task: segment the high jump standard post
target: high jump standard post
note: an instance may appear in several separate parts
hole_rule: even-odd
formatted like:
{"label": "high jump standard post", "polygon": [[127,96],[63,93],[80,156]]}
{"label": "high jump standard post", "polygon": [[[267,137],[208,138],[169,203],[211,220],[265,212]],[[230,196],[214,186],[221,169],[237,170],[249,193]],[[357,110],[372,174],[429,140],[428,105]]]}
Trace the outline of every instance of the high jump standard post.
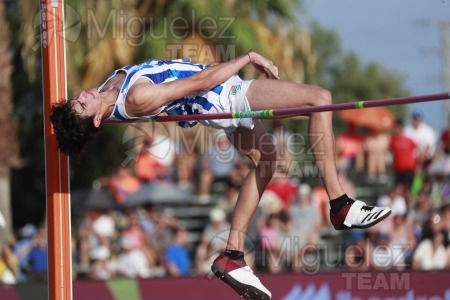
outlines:
{"label": "high jump standard post", "polygon": [[70,228],[70,196],[69,173],[69,158],[58,150],[55,135],[49,118],[52,104],[64,101],[67,97],[64,16],[64,0],[39,0],[41,23],[41,43],[43,76],[44,108],[45,149],[47,212],[48,252],[48,294],[50,300],[72,300],[72,294],[71,235]]}

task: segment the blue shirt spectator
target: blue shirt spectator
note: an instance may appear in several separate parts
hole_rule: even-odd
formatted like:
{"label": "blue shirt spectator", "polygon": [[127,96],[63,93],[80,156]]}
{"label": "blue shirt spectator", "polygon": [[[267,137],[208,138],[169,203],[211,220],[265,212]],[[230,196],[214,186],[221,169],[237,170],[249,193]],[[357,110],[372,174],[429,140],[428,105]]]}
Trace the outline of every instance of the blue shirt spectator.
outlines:
{"label": "blue shirt spectator", "polygon": [[48,252],[46,236],[46,232],[45,228],[40,228],[38,232],[35,236],[33,240],[34,245],[31,250],[29,254],[29,262],[31,267],[32,275],[33,279],[38,280],[46,280],[48,267],[47,265],[48,257]]}
{"label": "blue shirt spectator", "polygon": [[19,271],[18,278],[19,282],[23,282],[27,281],[27,268],[29,263],[30,253],[33,246],[32,240],[36,232],[36,227],[31,224],[26,224],[22,229],[21,227],[20,234],[21,238],[14,247],[14,253],[19,261]]}
{"label": "blue shirt spectator", "polygon": [[185,247],[187,239],[187,230],[178,228],[175,231],[173,238],[173,242],[168,246],[166,253],[166,258],[168,271],[171,276],[184,276],[189,275],[190,264],[190,260],[189,255]]}

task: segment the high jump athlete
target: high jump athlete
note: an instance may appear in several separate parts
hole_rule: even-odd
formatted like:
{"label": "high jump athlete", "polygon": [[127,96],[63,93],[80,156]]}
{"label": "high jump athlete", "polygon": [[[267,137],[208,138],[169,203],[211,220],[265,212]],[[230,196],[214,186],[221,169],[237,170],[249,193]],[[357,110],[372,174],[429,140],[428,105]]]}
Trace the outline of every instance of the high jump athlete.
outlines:
{"label": "high jump athlete", "polygon": [[[233,60],[213,65],[205,65],[179,61],[150,60],[138,65],[130,65],[114,71],[101,86],[83,91],[74,99],[54,106],[50,119],[53,124],[59,148],[68,155],[74,158],[79,157],[86,143],[94,137],[105,120],[111,120],[128,122],[142,118],[146,119],[164,113],[171,115],[181,115],[273,109],[307,106],[329,105],[333,102],[330,92],[320,87],[280,80],[278,74],[278,68],[268,59],[255,52],[249,52]],[[212,266],[213,273],[226,282],[245,299],[271,299],[271,293],[263,285],[246,264],[244,258],[244,241],[247,229],[260,199],[276,168],[277,153],[260,120],[245,118],[243,119],[209,120],[199,121],[201,124],[224,130],[232,144],[252,161],[253,167],[241,185],[239,196],[232,216],[230,233],[226,249],[215,260]],[[323,183],[330,200],[330,221],[337,230],[356,228],[368,228],[386,218],[391,212],[389,208],[368,206],[363,202],[349,198],[344,192],[339,182],[335,162],[335,145],[332,124],[332,112],[320,112],[310,114],[309,123],[309,140],[317,164]],[[257,80],[243,80],[235,74],[247,64],[251,64],[269,79]],[[178,122],[181,127],[193,127],[197,122]]]}

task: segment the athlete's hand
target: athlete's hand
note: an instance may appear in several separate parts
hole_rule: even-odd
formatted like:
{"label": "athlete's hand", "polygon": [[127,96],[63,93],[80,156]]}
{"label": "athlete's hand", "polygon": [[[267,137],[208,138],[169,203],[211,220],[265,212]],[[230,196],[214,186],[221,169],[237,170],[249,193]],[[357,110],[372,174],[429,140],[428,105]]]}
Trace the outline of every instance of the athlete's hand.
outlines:
{"label": "athlete's hand", "polygon": [[280,79],[279,75],[278,74],[278,69],[273,63],[273,62],[259,54],[255,52],[248,52],[248,55],[253,66],[260,72],[265,75],[266,78],[270,78],[272,77],[276,79]]}

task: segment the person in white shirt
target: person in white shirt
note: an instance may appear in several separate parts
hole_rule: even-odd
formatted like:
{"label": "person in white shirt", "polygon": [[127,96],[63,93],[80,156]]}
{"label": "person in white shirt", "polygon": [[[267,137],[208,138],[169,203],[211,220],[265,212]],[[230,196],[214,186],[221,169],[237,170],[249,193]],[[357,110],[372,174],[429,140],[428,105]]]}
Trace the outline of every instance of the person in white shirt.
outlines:
{"label": "person in white shirt", "polygon": [[447,265],[447,261],[448,257],[446,249],[444,246],[444,236],[443,232],[437,232],[432,239],[426,239],[421,242],[417,248],[414,254],[413,261],[413,269],[424,270],[440,270],[445,269]]}
{"label": "person in white shirt", "polygon": [[132,242],[128,237],[123,237],[120,242],[121,247],[122,251],[118,258],[118,269],[119,273],[126,277],[135,278],[135,277],[142,278],[149,278],[151,275],[151,270],[147,259],[145,255],[141,250],[137,248],[133,248]]}
{"label": "person in white shirt", "polygon": [[424,115],[422,111],[418,110],[414,110],[412,114],[412,125],[405,127],[404,132],[405,135],[413,140],[418,146],[420,151],[419,156],[419,161],[423,163],[431,160],[435,152],[436,148],[436,134],[434,129],[423,121]]}

